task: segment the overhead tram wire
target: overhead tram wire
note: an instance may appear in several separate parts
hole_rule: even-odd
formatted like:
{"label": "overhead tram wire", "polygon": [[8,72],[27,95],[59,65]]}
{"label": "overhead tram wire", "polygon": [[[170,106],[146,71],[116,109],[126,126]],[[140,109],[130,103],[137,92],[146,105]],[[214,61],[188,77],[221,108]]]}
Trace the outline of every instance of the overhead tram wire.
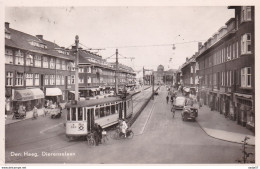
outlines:
{"label": "overhead tram wire", "polygon": [[153,47],[168,46],[172,46],[177,44],[178,45],[183,44],[192,43],[204,41],[206,40],[196,40],[194,41],[181,42],[177,43],[163,44],[146,45],[140,45],[126,46],[120,46],[108,47],[104,47],[105,49],[114,48],[136,48],[141,47],[139,48],[144,47]]}

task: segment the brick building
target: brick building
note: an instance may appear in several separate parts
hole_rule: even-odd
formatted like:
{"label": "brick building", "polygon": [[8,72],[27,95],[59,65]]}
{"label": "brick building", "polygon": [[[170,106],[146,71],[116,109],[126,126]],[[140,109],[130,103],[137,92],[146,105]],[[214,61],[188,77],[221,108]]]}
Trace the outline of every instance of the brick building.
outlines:
{"label": "brick building", "polygon": [[71,64],[74,58],[70,53],[68,49],[63,48],[52,42],[45,40],[42,35],[33,36],[10,28],[9,23],[5,22],[5,86],[6,108],[6,112],[10,113],[14,106],[22,105],[25,106],[27,111],[32,110],[33,106],[37,104],[38,108],[43,106],[45,97],[47,97],[55,102],[67,101],[68,91],[70,90],[74,90],[74,86],[71,77],[75,76]]}
{"label": "brick building", "polygon": [[250,6],[231,6],[227,9],[235,9],[235,18],[232,18],[226,22],[225,26],[221,28],[200,47],[198,55],[196,58],[196,62],[198,62],[199,68],[197,75],[199,78],[199,94],[201,98],[203,98],[205,104],[210,106],[212,110],[216,110],[226,115],[230,115],[232,119],[237,121],[238,124],[248,127],[250,129],[254,130],[255,122],[254,94],[255,90],[254,82],[255,72],[255,60],[254,39],[255,35],[254,30],[254,7]]}

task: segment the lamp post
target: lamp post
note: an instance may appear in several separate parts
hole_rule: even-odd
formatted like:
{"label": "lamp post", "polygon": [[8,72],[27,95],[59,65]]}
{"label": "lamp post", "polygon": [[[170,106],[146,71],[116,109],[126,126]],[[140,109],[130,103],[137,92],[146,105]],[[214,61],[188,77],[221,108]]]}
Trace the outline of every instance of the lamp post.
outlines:
{"label": "lamp post", "polygon": [[77,34],[75,38],[76,49],[76,53],[75,68],[75,100],[79,100],[78,91],[78,49],[79,41],[79,37]]}

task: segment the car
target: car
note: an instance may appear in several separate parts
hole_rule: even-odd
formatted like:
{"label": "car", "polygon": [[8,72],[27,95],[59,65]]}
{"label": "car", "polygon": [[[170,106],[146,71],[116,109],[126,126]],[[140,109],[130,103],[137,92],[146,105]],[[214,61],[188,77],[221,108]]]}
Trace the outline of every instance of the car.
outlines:
{"label": "car", "polygon": [[183,109],[185,105],[186,99],[185,97],[180,96],[176,98],[174,103],[175,107],[175,109]]}
{"label": "car", "polygon": [[185,104],[185,105],[181,114],[182,118],[183,121],[187,121],[190,120],[195,121],[198,116],[198,109],[195,107],[193,107],[193,100],[189,99],[186,99]]}

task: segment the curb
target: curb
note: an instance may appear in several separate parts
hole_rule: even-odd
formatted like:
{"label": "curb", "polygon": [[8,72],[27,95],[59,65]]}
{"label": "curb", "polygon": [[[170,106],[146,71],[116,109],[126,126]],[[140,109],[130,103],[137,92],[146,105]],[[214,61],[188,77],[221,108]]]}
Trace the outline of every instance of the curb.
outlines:
{"label": "curb", "polygon": [[[133,126],[132,125],[136,120],[147,105],[151,99],[153,95],[152,93],[151,95],[142,106],[137,112],[134,116],[128,123],[129,126]],[[156,92],[159,88],[158,86],[157,89],[155,90]],[[148,87],[147,89],[151,87],[152,86]]]}
{"label": "curb", "polygon": [[[217,139],[223,141],[229,142],[231,143],[242,144],[240,145],[244,144],[242,142],[238,142],[234,141],[226,140],[222,138],[215,137],[207,133],[204,128],[200,125],[200,124],[196,119],[196,121],[199,125],[202,130],[209,136],[215,139]],[[251,144],[248,144],[248,146],[254,146],[256,145]]]}

